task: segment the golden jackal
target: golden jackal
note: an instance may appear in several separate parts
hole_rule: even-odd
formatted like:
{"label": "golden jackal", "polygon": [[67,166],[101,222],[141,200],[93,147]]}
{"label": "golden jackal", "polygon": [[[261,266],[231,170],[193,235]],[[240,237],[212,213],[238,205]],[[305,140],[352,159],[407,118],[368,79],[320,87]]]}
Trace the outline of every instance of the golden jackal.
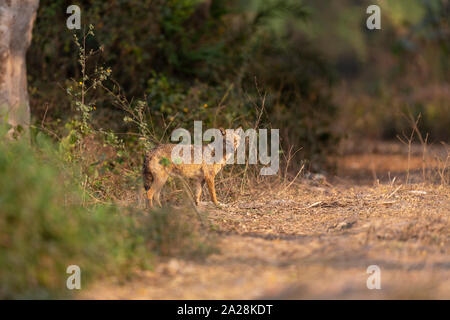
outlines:
{"label": "golden jackal", "polygon": [[[193,179],[195,183],[194,193],[196,205],[199,205],[203,186],[206,181],[213,203],[219,205],[216,196],[214,180],[216,175],[225,165],[227,161],[237,149],[240,143],[240,136],[235,132],[241,129],[234,130],[231,135],[225,134],[224,130],[220,129],[223,139],[223,149],[222,158],[218,161],[211,163],[202,158],[201,163],[177,163],[172,160],[172,151],[178,144],[162,144],[154,148],[145,154],[143,168],[143,175],[144,185],[147,195],[147,205],[153,208],[153,197],[159,206],[161,206],[160,197],[160,192],[163,186],[166,182],[169,176],[175,176]],[[193,145],[189,146],[191,152],[192,158],[195,152]],[[201,148],[202,154],[205,149],[212,148],[208,145]],[[211,149],[213,155],[215,150]]]}

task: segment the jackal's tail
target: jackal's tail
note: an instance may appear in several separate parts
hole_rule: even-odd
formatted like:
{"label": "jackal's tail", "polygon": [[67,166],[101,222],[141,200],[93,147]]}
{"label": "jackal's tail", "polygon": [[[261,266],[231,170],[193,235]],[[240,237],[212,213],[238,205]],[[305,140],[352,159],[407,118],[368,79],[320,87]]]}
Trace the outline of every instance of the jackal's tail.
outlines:
{"label": "jackal's tail", "polygon": [[148,153],[146,153],[144,157],[143,170],[143,177],[144,187],[146,191],[148,191],[153,181],[153,175],[150,169],[149,165],[151,157],[152,156]]}

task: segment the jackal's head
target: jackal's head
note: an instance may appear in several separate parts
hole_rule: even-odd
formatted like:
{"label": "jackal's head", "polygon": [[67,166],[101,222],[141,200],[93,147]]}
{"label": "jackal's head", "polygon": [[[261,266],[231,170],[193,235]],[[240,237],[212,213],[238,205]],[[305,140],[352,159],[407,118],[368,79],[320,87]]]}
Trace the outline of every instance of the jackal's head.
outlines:
{"label": "jackal's head", "polygon": [[220,130],[224,138],[225,145],[233,145],[233,149],[236,150],[240,144],[241,140],[240,131],[242,131],[242,129],[240,126],[238,129],[232,130],[225,130],[222,128],[220,128]]}

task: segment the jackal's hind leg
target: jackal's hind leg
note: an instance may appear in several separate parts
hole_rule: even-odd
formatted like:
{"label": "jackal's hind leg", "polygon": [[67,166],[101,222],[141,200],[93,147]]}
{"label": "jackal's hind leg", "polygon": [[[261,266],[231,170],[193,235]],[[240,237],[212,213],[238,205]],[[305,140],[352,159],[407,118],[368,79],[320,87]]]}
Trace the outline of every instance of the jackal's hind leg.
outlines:
{"label": "jackal's hind leg", "polygon": [[159,207],[163,207],[162,206],[160,199],[160,196],[161,190],[168,178],[168,176],[164,175],[166,176],[161,176],[155,179],[152,185],[152,187],[154,190],[154,198],[156,202]]}
{"label": "jackal's hind leg", "polygon": [[153,208],[153,197],[154,189],[153,191],[151,187],[150,188],[150,189],[146,191],[146,207],[149,208]]}
{"label": "jackal's hind leg", "polygon": [[160,193],[163,186],[167,180],[168,176],[160,176],[158,177],[154,177],[154,179],[150,187],[147,192],[147,202],[149,207],[153,209],[153,199],[155,199],[156,203],[159,207],[163,207],[162,206],[160,199]]}

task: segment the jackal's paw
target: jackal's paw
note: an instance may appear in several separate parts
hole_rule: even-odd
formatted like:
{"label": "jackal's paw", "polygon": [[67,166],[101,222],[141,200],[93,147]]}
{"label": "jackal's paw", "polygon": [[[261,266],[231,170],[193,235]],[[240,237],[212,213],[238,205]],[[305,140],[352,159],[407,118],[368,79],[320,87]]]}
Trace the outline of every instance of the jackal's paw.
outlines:
{"label": "jackal's paw", "polygon": [[224,203],[218,202],[219,203],[214,206],[218,207],[216,208],[223,209],[229,206],[229,205]]}

